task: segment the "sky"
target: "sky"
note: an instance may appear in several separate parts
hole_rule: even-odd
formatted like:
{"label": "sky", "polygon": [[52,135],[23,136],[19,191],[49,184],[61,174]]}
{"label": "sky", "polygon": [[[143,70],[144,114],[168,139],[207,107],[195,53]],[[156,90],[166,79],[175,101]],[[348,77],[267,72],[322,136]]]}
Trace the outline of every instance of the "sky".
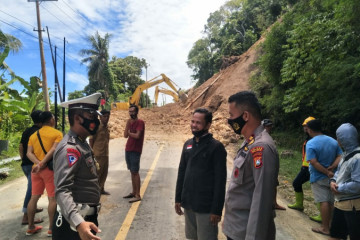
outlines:
{"label": "sky", "polygon": [[[202,32],[210,14],[220,8],[227,0],[90,0],[59,0],[57,1],[41,1],[40,6],[40,14],[42,27],[45,31],[43,36],[47,78],[50,91],[54,91],[54,71],[46,28],[48,27],[52,45],[58,47],[57,56],[58,77],[62,89],[64,36],[66,40],[65,54],[66,66],[66,94],[75,90],[82,90],[88,84],[87,71],[87,66],[81,63],[81,58],[79,51],[90,47],[85,40],[86,36],[92,35],[97,31],[103,36],[107,33],[112,35],[110,42],[109,55],[123,58],[127,56],[133,56],[145,59],[149,65],[147,72],[148,80],[164,73],[182,89],[187,89],[194,85],[191,76],[193,71],[188,68],[186,63],[188,54],[195,42],[202,37]],[[35,2],[29,2],[25,0],[0,0],[0,29],[5,33],[13,35],[23,43],[23,49],[16,53],[11,53],[5,61],[16,74],[27,80],[32,76],[40,76],[41,69],[39,45],[37,32],[36,7]],[[13,87],[21,91],[21,85],[15,83]],[[149,89],[149,95],[152,100],[154,89]],[[143,80],[146,80],[144,68]],[[166,102],[171,102],[171,98],[167,98]]]}

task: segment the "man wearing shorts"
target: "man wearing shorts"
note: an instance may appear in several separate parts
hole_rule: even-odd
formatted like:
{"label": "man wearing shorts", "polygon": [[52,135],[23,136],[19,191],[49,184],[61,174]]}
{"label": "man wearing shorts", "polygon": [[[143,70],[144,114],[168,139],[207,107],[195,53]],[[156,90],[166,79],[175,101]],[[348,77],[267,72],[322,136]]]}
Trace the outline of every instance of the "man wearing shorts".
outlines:
{"label": "man wearing shorts", "polygon": [[326,235],[329,235],[331,213],[333,208],[334,197],[330,189],[329,181],[334,175],[333,169],[335,170],[341,158],[342,151],[336,140],[323,134],[320,120],[312,120],[307,123],[308,133],[312,139],[308,141],[306,147],[307,161],[309,162],[310,180],[312,190],[315,202],[320,204],[320,212],[322,219],[321,227],[317,228],[311,228],[314,232]]}
{"label": "man wearing shorts", "polygon": [[128,169],[130,170],[132,183],[132,192],[123,197],[126,198],[132,198],[128,201],[131,203],[136,202],[141,200],[140,191],[140,177],[139,173],[140,163],[140,159],[142,151],[144,139],[145,129],[145,122],[137,117],[139,109],[137,105],[130,105],[129,111],[130,119],[128,119],[124,132],[124,137],[128,139],[126,144],[125,153],[125,157]]}
{"label": "man wearing shorts", "polygon": [[[53,114],[47,110],[39,115],[42,123],[42,128],[31,135],[28,145],[27,156],[34,164],[32,171],[32,195],[28,205],[28,228],[25,235],[32,235],[38,232],[42,229],[42,226],[34,226],[34,217],[36,210],[37,203],[46,188],[49,201],[48,209],[49,221],[49,225],[48,236],[52,236],[52,226],[56,208],[55,194],[54,177],[54,172],[47,167],[47,163],[51,160],[56,147],[62,138],[62,133],[54,128],[55,124],[55,120]],[[42,141],[43,148],[41,145]]]}

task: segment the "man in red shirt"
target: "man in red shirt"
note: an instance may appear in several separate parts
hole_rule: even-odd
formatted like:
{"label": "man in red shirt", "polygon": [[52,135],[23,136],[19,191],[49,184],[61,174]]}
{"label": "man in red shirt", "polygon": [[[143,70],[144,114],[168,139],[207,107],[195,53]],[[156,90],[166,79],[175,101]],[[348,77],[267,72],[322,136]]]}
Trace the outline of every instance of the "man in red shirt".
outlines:
{"label": "man in red shirt", "polygon": [[130,119],[128,119],[124,132],[124,137],[128,139],[126,144],[125,153],[125,157],[128,169],[130,170],[132,183],[132,188],[133,188],[132,192],[123,198],[131,198],[129,202],[131,203],[136,202],[141,200],[140,191],[140,177],[139,173],[140,163],[140,158],[142,151],[144,139],[145,129],[145,122],[137,117],[139,109],[137,105],[130,105],[129,111]]}

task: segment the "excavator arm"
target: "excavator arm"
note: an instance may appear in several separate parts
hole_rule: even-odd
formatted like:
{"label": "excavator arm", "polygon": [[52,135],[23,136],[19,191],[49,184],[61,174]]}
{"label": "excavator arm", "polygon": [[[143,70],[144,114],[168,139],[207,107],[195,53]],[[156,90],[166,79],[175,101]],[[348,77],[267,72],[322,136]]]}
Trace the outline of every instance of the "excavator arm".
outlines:
{"label": "excavator arm", "polygon": [[[140,105],[139,104],[139,102],[141,97],[141,93],[145,90],[164,82],[165,83],[172,89],[175,91],[173,92],[169,90],[172,93],[164,93],[170,95],[174,97],[174,101],[176,98],[179,99],[179,90],[173,85],[176,85],[173,81],[168,78],[165,74],[161,73],[160,75],[156,77],[145,82],[145,83],[138,86],[131,97],[129,99],[127,103],[115,103],[114,107],[117,109],[121,109],[125,110],[128,109],[130,104]],[[176,97],[173,96],[177,95],[176,96]],[[160,79],[158,78],[161,77]]]}
{"label": "excavator arm", "polygon": [[155,105],[157,105],[157,102],[159,93],[161,93],[166,94],[172,96],[175,102],[178,102],[179,101],[179,97],[177,93],[170,90],[164,88],[160,88],[157,86],[156,85],[155,92]]}

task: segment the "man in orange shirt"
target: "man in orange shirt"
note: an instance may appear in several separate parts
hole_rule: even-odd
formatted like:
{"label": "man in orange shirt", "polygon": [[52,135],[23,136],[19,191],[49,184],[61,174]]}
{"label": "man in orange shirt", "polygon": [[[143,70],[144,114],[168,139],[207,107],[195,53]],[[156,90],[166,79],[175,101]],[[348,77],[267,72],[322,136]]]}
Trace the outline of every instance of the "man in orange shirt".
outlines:
{"label": "man in orange shirt", "polygon": [[49,221],[49,225],[48,236],[52,236],[52,231],[51,231],[56,208],[55,194],[54,177],[54,172],[47,167],[47,163],[51,160],[56,147],[62,138],[62,133],[54,128],[55,124],[55,120],[53,115],[50,111],[46,111],[40,114],[40,118],[42,123],[42,128],[36,132],[30,137],[28,145],[27,156],[34,164],[32,171],[32,195],[28,205],[28,230],[26,231],[26,235],[32,235],[38,232],[42,229],[42,226],[34,226],[34,217],[38,200],[43,193],[45,188],[47,192],[49,201],[48,209]]}

